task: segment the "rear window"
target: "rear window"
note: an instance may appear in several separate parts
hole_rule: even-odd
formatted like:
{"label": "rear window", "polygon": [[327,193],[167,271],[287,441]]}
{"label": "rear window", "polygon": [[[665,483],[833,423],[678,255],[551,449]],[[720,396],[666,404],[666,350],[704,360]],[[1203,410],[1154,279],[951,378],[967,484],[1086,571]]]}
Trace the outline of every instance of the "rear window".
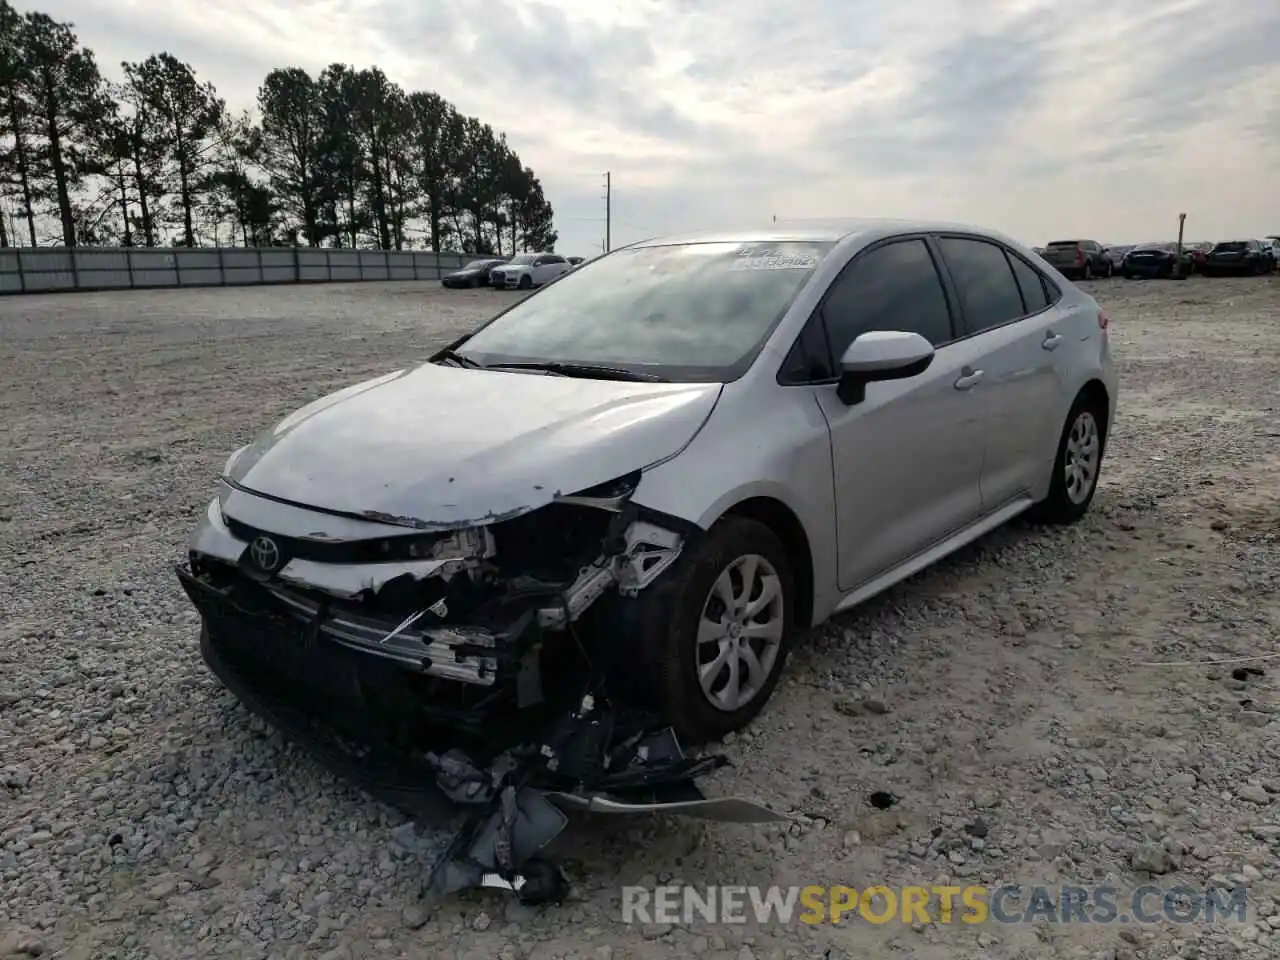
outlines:
{"label": "rear window", "polygon": [[1075,249],[1080,245],[1080,241],[1056,241],[1048,244],[1047,249]]}
{"label": "rear window", "polygon": [[1221,252],[1241,252],[1248,249],[1248,243],[1242,241],[1220,242],[1214,249]]}

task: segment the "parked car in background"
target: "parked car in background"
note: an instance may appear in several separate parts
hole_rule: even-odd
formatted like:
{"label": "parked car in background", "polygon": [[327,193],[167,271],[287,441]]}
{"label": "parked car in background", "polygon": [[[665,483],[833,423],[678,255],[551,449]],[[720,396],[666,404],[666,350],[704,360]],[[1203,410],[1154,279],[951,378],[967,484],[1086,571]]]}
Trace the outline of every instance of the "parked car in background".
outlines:
{"label": "parked car in background", "polygon": [[1209,252],[1215,245],[1211,242],[1194,242],[1190,243],[1184,242],[1183,249],[1191,260],[1191,273],[1202,273],[1205,261]]}
{"label": "parked car in background", "polygon": [[570,265],[575,268],[581,265],[585,260],[585,258],[578,256],[571,256],[566,258]]}
{"label": "parked car in background", "polygon": [[1104,254],[1110,262],[1112,274],[1119,273],[1121,269],[1124,257],[1127,253],[1133,249],[1133,245],[1125,244],[1121,245],[1110,245],[1104,248]]}
{"label": "parked car in background", "polygon": [[1111,262],[1104,254],[1102,245],[1096,241],[1088,240],[1068,240],[1049,242],[1043,255],[1044,259],[1069,278],[1087,280],[1096,277],[1110,277],[1114,271]]}
{"label": "parked car in background", "polygon": [[[249,704],[286,704],[312,721],[353,729],[348,739],[375,739],[375,758],[422,751],[414,735],[430,722],[543,730],[547,699],[585,704],[582,691],[651,711],[688,743],[718,739],[750,723],[776,689],[793,635],[863,602],[1027,511],[1050,523],[1074,523],[1091,507],[1112,424],[1118,387],[1105,314],[1096,300],[1001,233],[957,224],[864,220],[652,239],[614,251],[509,307],[418,365],[355,384],[307,405],[229,457],[215,495],[198,519],[179,578],[202,619],[201,651],[212,671]],[[538,256],[503,271],[536,269]]]}
{"label": "parked car in background", "polygon": [[506,263],[493,269],[490,274],[492,286],[501,289],[528,289],[541,286],[554,280],[570,271],[572,267],[565,257],[552,253],[528,253],[514,256]]}
{"label": "parked car in background", "polygon": [[1268,237],[1264,239],[1264,243],[1269,244],[1272,262],[1272,271],[1280,269],[1280,237]]}
{"label": "parked car in background", "polygon": [[1210,251],[1203,266],[1203,271],[1206,276],[1241,275],[1260,275],[1272,272],[1274,264],[1269,246],[1265,248],[1262,241],[1251,239],[1218,242]]}
{"label": "parked car in background", "polygon": [[471,288],[489,286],[491,269],[506,262],[505,258],[488,258],[471,261],[458,270],[445,275],[441,279],[442,286],[449,288]]}
{"label": "parked car in background", "polygon": [[1147,278],[1170,278],[1189,275],[1191,271],[1192,261],[1185,248],[1179,260],[1176,242],[1154,242],[1135,245],[1124,258],[1121,269],[1124,279]]}

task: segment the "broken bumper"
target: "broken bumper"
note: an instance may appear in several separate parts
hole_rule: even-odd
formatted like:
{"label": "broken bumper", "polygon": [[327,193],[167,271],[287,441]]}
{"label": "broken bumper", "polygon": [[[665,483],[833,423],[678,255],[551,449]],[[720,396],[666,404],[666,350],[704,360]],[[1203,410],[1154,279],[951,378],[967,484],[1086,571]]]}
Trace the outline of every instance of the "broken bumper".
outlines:
{"label": "broken bumper", "polygon": [[[504,582],[505,593],[448,610],[443,589],[456,576],[463,587],[503,542],[503,532],[461,531],[443,544],[444,553],[392,563],[328,563],[302,557],[281,537],[282,555],[269,571],[253,567],[253,534],[226,520],[216,499],[191,538],[190,561],[175,572],[202,619],[201,655],[212,672],[243,704],[337,775],[420,821],[440,825],[461,814],[466,823],[432,882],[441,891],[492,885],[529,897],[548,897],[556,889],[555,872],[537,856],[564,826],[564,810],[617,814],[661,812],[742,822],[786,819],[772,810],[739,798],[705,798],[693,781],[725,762],[718,756],[686,757],[673,733],[643,714],[614,707],[604,677],[585,679],[592,692],[575,702],[546,698],[538,680],[544,632],[571,624],[610,588],[631,596],[659,576],[680,553],[681,537],[602,501],[578,507],[610,515],[606,552],[551,591],[530,588],[527,577]],[[359,598],[403,579],[439,599],[409,615],[373,614]]]}
{"label": "broken bumper", "polygon": [[353,751],[340,730],[320,723],[315,711],[298,708],[288,696],[274,692],[233,659],[213,641],[207,625],[200,633],[201,656],[213,674],[242,705],[261,718],[289,740],[297,744],[334,775],[363,789],[372,796],[416,819],[429,823],[443,823],[456,814],[457,808],[436,785],[434,769],[424,760],[405,752],[370,753],[367,748]]}

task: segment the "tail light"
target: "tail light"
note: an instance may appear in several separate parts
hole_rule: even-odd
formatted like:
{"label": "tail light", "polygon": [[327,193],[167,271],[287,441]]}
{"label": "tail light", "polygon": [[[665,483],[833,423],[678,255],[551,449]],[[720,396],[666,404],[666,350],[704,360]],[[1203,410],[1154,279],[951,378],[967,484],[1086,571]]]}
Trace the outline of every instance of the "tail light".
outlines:
{"label": "tail light", "polygon": [[1105,334],[1107,333],[1109,324],[1109,318],[1105,312],[1106,311],[1099,310],[1098,315],[1098,325],[1100,330]]}
{"label": "tail light", "polygon": [[1077,251],[1076,261],[1078,265],[1083,265],[1085,260],[1085,256],[1082,249],[1078,248]]}

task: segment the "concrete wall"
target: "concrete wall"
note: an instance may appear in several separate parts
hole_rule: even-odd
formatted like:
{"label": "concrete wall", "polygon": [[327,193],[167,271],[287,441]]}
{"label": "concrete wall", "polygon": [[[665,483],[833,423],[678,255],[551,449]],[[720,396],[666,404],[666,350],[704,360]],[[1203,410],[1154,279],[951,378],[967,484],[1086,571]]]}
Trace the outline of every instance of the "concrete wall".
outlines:
{"label": "concrete wall", "polygon": [[10,293],[199,286],[278,284],[316,282],[395,280],[435,280],[472,259],[469,255],[447,252],[290,248],[18,248],[0,248],[0,293]]}

